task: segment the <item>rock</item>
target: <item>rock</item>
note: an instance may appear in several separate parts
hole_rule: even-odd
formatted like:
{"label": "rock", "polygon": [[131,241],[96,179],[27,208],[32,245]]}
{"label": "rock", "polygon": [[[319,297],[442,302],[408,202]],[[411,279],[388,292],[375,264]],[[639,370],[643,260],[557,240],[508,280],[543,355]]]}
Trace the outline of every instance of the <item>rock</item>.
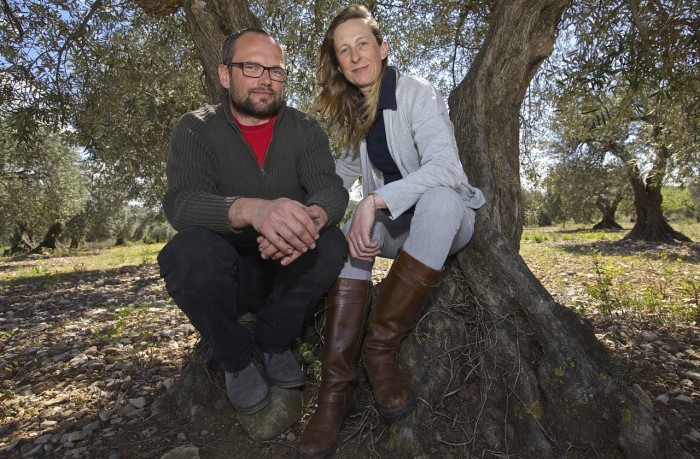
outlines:
{"label": "rock", "polygon": [[42,445],[47,443],[49,442],[53,435],[51,434],[46,434],[37,438],[34,442],[34,443],[38,445]]}
{"label": "rock", "polygon": [[86,432],[82,431],[75,431],[69,433],[65,435],[65,439],[62,439],[62,443],[74,443],[81,440],[85,439],[88,435]]}
{"label": "rock", "polygon": [[695,381],[700,381],[700,372],[694,371],[684,371],[683,374],[689,378]]}
{"label": "rock", "polygon": [[32,457],[36,455],[37,453],[43,449],[43,445],[38,445],[33,448],[25,452],[23,452],[23,457]]}
{"label": "rock", "polygon": [[47,429],[55,427],[57,425],[57,421],[51,420],[45,420],[40,423],[40,427],[43,429]]}
{"label": "rock", "polygon": [[663,393],[663,394],[658,395],[655,400],[666,405],[667,405],[670,399],[669,395],[667,393]]}
{"label": "rock", "polygon": [[671,340],[664,342],[663,348],[668,352],[674,354],[678,353],[680,351],[680,347],[677,342]]}
{"label": "rock", "polygon": [[200,459],[198,448],[192,445],[185,445],[176,448],[164,454],[160,459]]}
{"label": "rock", "polygon": [[672,396],[676,396],[682,393],[682,389],[679,387],[674,387],[669,391],[669,395]]}
{"label": "rock", "polygon": [[84,354],[88,356],[94,356],[98,354],[98,350],[96,346],[91,346],[84,351]]}
{"label": "rock", "polygon": [[147,402],[145,398],[146,397],[140,397],[133,399],[129,399],[129,403],[136,408],[144,408]]}
{"label": "rock", "polygon": [[303,407],[301,391],[271,387],[271,402],[262,410],[251,415],[247,415],[239,412],[236,416],[237,419],[248,434],[253,438],[260,441],[271,440],[287,430],[299,420],[303,413]]}
{"label": "rock", "polygon": [[642,334],[642,339],[647,342],[653,342],[658,340],[659,336],[655,333],[651,331],[643,331]]}
{"label": "rock", "polygon": [[151,427],[144,430],[140,432],[141,437],[148,438],[149,438],[155,434],[158,430],[158,429],[154,427]]}
{"label": "rock", "polygon": [[69,365],[74,367],[77,366],[81,365],[87,362],[88,358],[86,354],[82,353],[75,355],[68,363]]}
{"label": "rock", "polygon": [[693,399],[685,395],[681,394],[681,395],[676,396],[674,400],[683,402],[688,403],[693,403]]}

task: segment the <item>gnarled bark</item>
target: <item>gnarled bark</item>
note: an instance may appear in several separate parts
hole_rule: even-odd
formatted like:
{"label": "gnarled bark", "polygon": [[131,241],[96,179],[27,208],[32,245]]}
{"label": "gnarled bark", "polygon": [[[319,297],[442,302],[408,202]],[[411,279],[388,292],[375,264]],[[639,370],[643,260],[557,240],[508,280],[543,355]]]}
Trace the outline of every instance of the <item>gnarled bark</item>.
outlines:
{"label": "gnarled bark", "polygon": [[521,457],[558,457],[569,447],[575,448],[584,456],[610,457],[621,453],[630,458],[676,457],[679,453],[645,395],[627,388],[615,379],[606,350],[596,339],[589,323],[555,301],[531,273],[507,239],[491,226],[480,225],[470,246],[449,263],[447,273],[434,300],[412,335],[403,343],[400,359],[410,373],[421,402],[414,413],[392,424],[391,439],[411,455],[429,454],[430,449],[451,445],[464,453],[484,450]]}
{"label": "gnarled bark", "polygon": [[[596,451],[620,446],[628,457],[665,457],[672,448],[653,412],[640,397],[611,378],[605,349],[597,342],[588,324],[554,301],[517,254],[522,227],[522,216],[519,192],[519,111],[526,88],[542,60],[551,53],[557,24],[569,2],[557,0],[512,0],[495,4],[490,31],[466,79],[451,93],[450,104],[457,140],[468,176],[486,195],[487,205],[478,211],[476,232],[470,245],[458,255],[421,329],[418,336],[432,336],[434,346],[418,345],[415,337],[405,343],[401,357],[412,364],[431,362],[427,370],[417,365],[412,373],[426,403],[413,416],[392,426],[392,433],[411,447],[417,446],[406,433],[434,423],[434,410],[446,394],[473,393],[476,386],[480,403],[455,414],[455,418],[473,420],[466,432],[477,430],[486,450],[526,457],[551,457],[560,453],[567,443]],[[458,361],[451,350],[475,347],[478,351],[461,366],[445,371]],[[465,335],[465,326],[470,324],[478,339]],[[471,309],[482,311],[475,318]]]}

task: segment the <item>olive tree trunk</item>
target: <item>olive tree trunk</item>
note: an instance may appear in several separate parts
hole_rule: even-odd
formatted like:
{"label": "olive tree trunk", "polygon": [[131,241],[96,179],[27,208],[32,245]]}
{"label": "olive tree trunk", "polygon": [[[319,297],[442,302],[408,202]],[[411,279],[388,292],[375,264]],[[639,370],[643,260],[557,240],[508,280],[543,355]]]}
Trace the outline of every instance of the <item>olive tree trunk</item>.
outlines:
{"label": "olive tree trunk", "polygon": [[634,193],[634,204],[636,216],[635,223],[633,227],[624,239],[633,240],[656,241],[671,241],[675,240],[679,241],[690,242],[689,238],[681,233],[672,228],[663,215],[662,208],[663,199],[660,185],[651,180],[644,181],[639,174],[630,177],[631,182]]}
{"label": "olive tree trunk", "polygon": [[578,449],[584,457],[621,453],[630,458],[674,457],[673,445],[658,419],[647,396],[622,386],[612,373],[606,348],[596,340],[591,326],[572,311],[555,302],[517,254],[522,227],[519,174],[519,111],[525,91],[542,60],[551,53],[558,21],[570,2],[562,0],[509,0],[495,3],[488,35],[468,75],[450,95],[450,107],[462,160],[470,180],[484,191],[488,202],[478,213],[476,230],[472,243],[449,263],[441,287],[412,336],[403,343],[400,359],[410,371],[421,402],[411,415],[392,424],[390,439],[413,455],[428,454],[431,448],[463,448],[465,452],[540,458],[560,456],[570,447]]}
{"label": "olive tree trunk", "polygon": [[622,226],[616,222],[615,216],[619,203],[623,200],[622,192],[620,192],[611,200],[599,195],[596,200],[596,206],[602,214],[601,221],[595,224],[592,228],[594,230],[623,230]]}

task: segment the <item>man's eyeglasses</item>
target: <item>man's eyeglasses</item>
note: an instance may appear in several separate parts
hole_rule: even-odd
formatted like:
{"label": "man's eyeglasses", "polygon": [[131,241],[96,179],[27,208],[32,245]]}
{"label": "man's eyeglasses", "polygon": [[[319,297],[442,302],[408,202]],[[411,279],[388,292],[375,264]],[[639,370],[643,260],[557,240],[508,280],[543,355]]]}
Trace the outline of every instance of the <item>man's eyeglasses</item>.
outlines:
{"label": "man's eyeglasses", "polygon": [[282,82],[286,81],[289,72],[285,69],[280,67],[268,67],[260,64],[249,62],[231,62],[225,65],[229,67],[237,67],[241,68],[243,75],[252,78],[258,78],[262,76],[265,70],[269,71],[270,78],[275,81]]}

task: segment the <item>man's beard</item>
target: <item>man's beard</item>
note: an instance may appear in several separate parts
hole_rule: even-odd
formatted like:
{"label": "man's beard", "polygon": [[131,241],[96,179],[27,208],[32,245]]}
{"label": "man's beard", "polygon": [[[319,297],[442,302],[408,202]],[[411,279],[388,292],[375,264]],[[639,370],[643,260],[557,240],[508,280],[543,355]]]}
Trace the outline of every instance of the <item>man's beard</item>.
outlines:
{"label": "man's beard", "polygon": [[271,116],[277,114],[283,103],[282,94],[270,94],[271,99],[267,101],[254,102],[251,97],[249,91],[242,95],[236,93],[235,89],[232,86],[229,90],[230,99],[232,105],[237,112],[244,115],[260,118],[266,118]]}

